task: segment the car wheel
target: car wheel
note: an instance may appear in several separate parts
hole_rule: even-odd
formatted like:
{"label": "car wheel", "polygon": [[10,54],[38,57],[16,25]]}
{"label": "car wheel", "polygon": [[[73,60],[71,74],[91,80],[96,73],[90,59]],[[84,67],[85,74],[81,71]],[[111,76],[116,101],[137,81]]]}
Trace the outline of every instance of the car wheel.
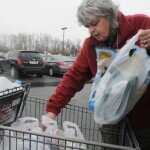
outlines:
{"label": "car wheel", "polygon": [[18,77],[18,73],[15,67],[13,66],[11,66],[10,70],[10,74],[12,78],[17,78]]}
{"label": "car wheel", "polygon": [[36,74],[37,77],[42,78],[43,76],[43,74]]}
{"label": "car wheel", "polygon": [[54,76],[55,74],[54,70],[51,66],[49,69],[49,74],[50,76]]}

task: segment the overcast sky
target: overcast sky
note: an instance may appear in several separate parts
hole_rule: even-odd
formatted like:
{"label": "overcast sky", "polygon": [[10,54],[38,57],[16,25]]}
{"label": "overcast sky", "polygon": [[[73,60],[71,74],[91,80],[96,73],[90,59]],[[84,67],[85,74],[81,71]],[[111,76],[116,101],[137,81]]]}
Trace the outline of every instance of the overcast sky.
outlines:
{"label": "overcast sky", "polygon": [[[78,6],[81,2],[81,0],[0,0],[0,33],[17,33],[21,32],[32,33],[45,33],[50,34],[54,37],[56,37],[60,39],[62,39],[63,33],[61,29],[63,27],[67,27],[67,30],[65,30],[65,39],[69,39],[74,40],[79,39],[82,41],[88,35],[88,31],[86,28],[79,26],[77,21],[76,14],[77,8]],[[150,16],[150,0],[113,0],[119,4],[120,6],[120,10],[124,13],[129,14],[140,13],[144,13]]]}

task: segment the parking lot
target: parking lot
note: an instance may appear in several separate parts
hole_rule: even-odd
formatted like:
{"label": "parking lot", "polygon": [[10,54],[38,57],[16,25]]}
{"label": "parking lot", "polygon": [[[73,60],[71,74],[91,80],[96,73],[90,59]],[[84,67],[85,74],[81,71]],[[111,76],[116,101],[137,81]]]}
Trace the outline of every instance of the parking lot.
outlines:
{"label": "parking lot", "polygon": [[1,74],[1,75],[6,77],[12,81],[19,80],[23,82],[24,83],[31,83],[31,87],[36,87],[47,86],[51,85],[49,86],[53,86],[58,84],[62,78],[62,76],[53,77],[48,75],[45,75],[41,78],[39,78],[33,75],[34,76],[27,76],[20,78],[12,79],[8,73],[5,73]]}
{"label": "parking lot", "polygon": [[[21,80],[24,83],[31,83],[31,87],[30,90],[29,95],[34,97],[41,98],[48,100],[51,95],[55,90],[56,86],[58,85],[62,78],[62,76],[58,76],[54,77],[48,75],[44,75],[42,78],[38,78],[35,76],[28,76],[24,78],[13,79],[6,73],[2,74],[2,75],[13,81],[17,80]],[[79,106],[88,107],[88,103],[90,91],[92,83],[92,81],[89,81],[80,92],[76,93],[76,95],[71,99],[71,103]]]}

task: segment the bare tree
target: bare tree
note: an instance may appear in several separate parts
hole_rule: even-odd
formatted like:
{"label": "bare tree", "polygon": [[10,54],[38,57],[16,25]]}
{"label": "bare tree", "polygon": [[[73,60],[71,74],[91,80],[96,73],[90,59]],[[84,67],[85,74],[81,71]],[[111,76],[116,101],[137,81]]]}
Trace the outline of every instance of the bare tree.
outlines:
{"label": "bare tree", "polygon": [[41,52],[49,52],[53,54],[57,54],[62,53],[65,55],[73,55],[73,56],[77,54],[80,48],[80,40],[77,40],[74,42],[68,39],[65,43],[64,41],[64,49],[62,49],[62,43],[63,41],[57,38],[53,38],[50,34],[34,34],[21,33],[17,34],[12,34],[8,35],[6,34],[0,35],[0,51],[5,51],[17,49],[22,50],[35,50]]}

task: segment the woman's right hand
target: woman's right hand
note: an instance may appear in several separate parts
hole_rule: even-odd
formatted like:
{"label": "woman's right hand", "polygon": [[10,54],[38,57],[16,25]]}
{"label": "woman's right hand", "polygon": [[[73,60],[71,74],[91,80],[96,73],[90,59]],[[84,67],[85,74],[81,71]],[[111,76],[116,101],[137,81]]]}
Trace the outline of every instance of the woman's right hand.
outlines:
{"label": "woman's right hand", "polygon": [[[47,112],[46,117],[50,118],[54,120],[55,120],[56,116],[55,114],[51,112]],[[46,126],[44,124],[41,124],[40,127],[41,127],[44,132],[46,128]]]}
{"label": "woman's right hand", "polygon": [[140,29],[139,32],[139,36],[141,44],[141,47],[148,49],[150,49],[150,29],[144,29],[146,30]]}

